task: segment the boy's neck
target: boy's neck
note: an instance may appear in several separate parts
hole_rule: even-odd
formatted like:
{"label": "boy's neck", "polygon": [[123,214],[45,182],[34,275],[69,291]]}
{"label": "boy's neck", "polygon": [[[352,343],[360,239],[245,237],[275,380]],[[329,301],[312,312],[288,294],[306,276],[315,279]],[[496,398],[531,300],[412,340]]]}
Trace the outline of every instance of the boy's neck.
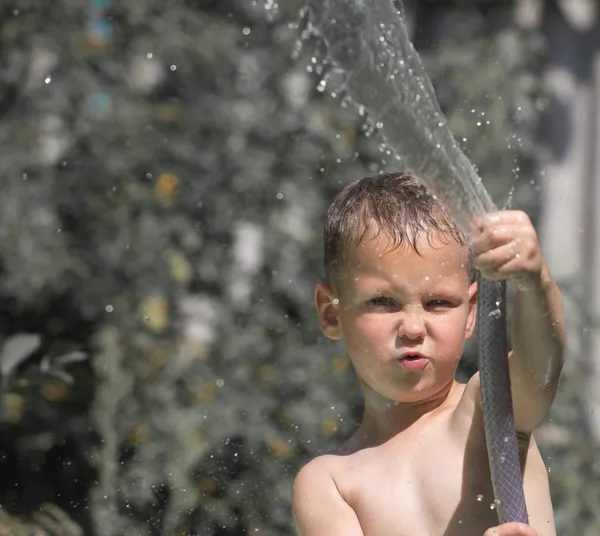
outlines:
{"label": "boy's neck", "polygon": [[391,401],[382,397],[366,386],[363,386],[365,405],[362,421],[357,430],[349,442],[360,448],[366,448],[382,444],[397,435],[405,431],[422,418],[443,409],[452,398],[459,385],[456,381],[452,381],[434,397],[425,400],[412,403],[403,403]]}

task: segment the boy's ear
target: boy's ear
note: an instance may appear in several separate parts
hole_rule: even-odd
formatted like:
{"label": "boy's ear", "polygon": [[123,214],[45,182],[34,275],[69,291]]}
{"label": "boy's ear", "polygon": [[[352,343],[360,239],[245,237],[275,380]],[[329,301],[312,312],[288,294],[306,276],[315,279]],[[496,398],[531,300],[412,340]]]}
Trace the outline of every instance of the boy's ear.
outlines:
{"label": "boy's ear", "polygon": [[477,312],[477,282],[475,282],[470,285],[468,293],[469,293],[469,310],[466,328],[465,338],[468,339],[474,334]]}
{"label": "boy's ear", "polygon": [[340,340],[343,335],[338,313],[338,304],[332,289],[328,286],[320,283],[316,285],[314,299],[321,329],[325,336],[333,340]]}

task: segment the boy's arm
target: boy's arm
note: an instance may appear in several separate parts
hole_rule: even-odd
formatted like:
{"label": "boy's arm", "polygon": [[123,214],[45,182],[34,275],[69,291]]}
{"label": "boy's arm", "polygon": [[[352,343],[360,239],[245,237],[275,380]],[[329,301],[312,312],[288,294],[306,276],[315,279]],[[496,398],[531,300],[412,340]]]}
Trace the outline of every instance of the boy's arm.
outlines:
{"label": "boy's arm", "polygon": [[564,314],[562,296],[545,263],[538,279],[529,290],[517,290],[512,326],[512,354],[509,360],[509,365],[512,388],[515,424],[516,431],[530,434],[547,416],[555,397],[564,360],[565,340]]}
{"label": "boy's arm", "polygon": [[341,495],[330,471],[327,458],[317,458],[305,466],[298,474],[294,482],[293,495],[293,510],[294,522],[298,536],[364,536],[363,532],[355,512],[346,502]]}
{"label": "boy's arm", "polygon": [[[512,388],[515,429],[527,437],[546,417],[555,397],[564,359],[565,337],[563,305],[560,292],[550,273],[542,254],[536,231],[527,215],[521,211],[501,211],[474,222],[475,239],[473,243],[475,252],[475,264],[486,278],[493,279],[506,279],[518,290],[512,326],[512,341],[513,349],[509,358],[509,365]],[[472,383],[479,382],[477,377]]]}

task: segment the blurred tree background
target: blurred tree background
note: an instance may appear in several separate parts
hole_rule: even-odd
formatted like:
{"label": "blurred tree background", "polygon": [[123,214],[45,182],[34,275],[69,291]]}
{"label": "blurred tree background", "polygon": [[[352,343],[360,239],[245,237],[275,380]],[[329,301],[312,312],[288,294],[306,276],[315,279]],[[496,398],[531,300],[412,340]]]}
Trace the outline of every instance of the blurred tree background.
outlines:
{"label": "blurred tree background", "polygon": [[[314,316],[311,293],[321,274],[321,231],[326,208],[337,191],[353,179],[393,167],[380,143],[353,109],[317,87],[320,77],[309,41],[299,50],[301,1],[201,0],[73,1],[5,0],[0,7],[0,133],[3,194],[0,198],[0,371],[3,377],[0,410],[0,535],[292,535],[290,489],[295,473],[308,459],[337,445],[352,429],[361,410],[359,391],[342,348],[321,338]],[[459,142],[477,166],[496,202],[527,210],[537,222],[545,153],[539,128],[549,103],[539,76],[546,45],[541,30],[520,24],[512,2],[406,2],[411,32]],[[565,381],[551,421],[540,430],[539,442],[548,461],[560,534],[599,534],[597,469],[581,381]],[[460,374],[466,378],[475,368],[471,346]]]}

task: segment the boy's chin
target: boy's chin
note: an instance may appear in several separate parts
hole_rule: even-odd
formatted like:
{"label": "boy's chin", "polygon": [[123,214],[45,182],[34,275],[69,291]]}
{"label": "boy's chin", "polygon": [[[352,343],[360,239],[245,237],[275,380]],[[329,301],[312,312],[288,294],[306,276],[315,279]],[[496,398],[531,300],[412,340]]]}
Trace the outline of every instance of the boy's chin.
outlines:
{"label": "boy's chin", "polygon": [[[367,397],[370,390],[372,396],[383,399],[393,404],[415,404],[426,403],[445,398],[449,393],[453,383],[453,378],[448,382],[433,385],[421,386],[416,386],[411,389],[399,389],[391,390],[387,388],[374,389],[368,386],[365,394]],[[366,388],[363,384],[363,390]]]}

